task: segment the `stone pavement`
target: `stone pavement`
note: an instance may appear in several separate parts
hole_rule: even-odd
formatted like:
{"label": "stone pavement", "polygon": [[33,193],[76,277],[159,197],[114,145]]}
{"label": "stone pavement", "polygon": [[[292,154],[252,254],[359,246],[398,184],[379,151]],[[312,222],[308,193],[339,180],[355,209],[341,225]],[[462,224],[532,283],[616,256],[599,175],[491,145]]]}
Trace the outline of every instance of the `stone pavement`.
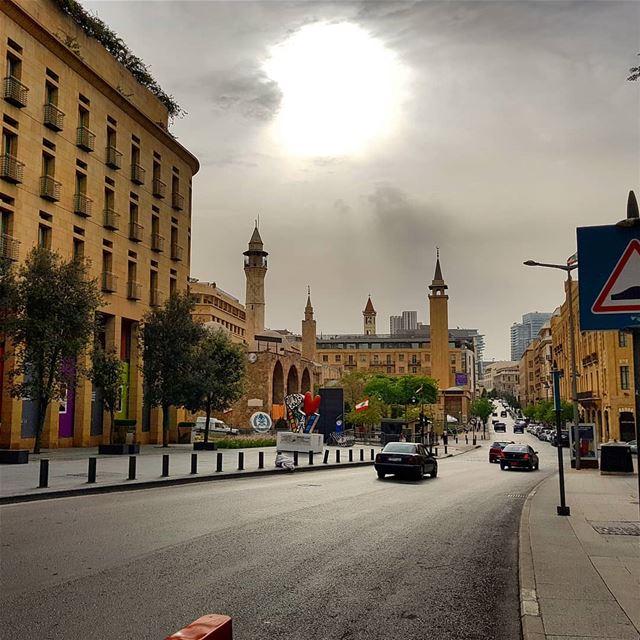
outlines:
{"label": "stone pavement", "polygon": [[[197,452],[197,475],[191,474],[191,455],[194,451],[191,445],[171,445],[167,448],[157,445],[143,445],[136,461],[136,480],[128,480],[129,456],[98,455],[97,448],[77,448],[42,450],[40,455],[29,455],[29,464],[15,465],[0,465],[0,503],[29,499],[41,499],[45,497],[58,497],[62,491],[67,495],[81,492],[95,492],[136,488],[145,488],[162,484],[174,484],[267,473],[282,472],[274,466],[276,447],[236,449],[225,449]],[[325,447],[329,454],[327,464],[323,463],[324,454],[314,454],[313,468],[343,467],[349,464],[349,448]],[[381,447],[370,444],[356,444],[352,449],[353,464],[372,465],[372,450],[378,452]],[[49,459],[49,487],[38,488],[40,459]],[[88,484],[88,457],[97,457],[96,484]],[[448,447],[448,455],[457,455],[475,448],[470,444],[466,446],[463,438],[458,445],[453,444]],[[162,477],[162,454],[170,454],[169,477]],[[298,457],[299,470],[305,470],[310,466],[308,453],[300,453]],[[223,454],[222,472],[216,472],[218,452]],[[259,469],[259,452],[264,453],[264,470]],[[243,470],[239,470],[239,451],[244,454]],[[441,446],[437,452],[444,458],[444,452]],[[361,449],[364,461],[360,462]]]}
{"label": "stone pavement", "polygon": [[523,634],[525,640],[584,640],[598,638],[621,640],[640,640],[640,530],[637,477],[633,475],[618,476],[602,475],[596,470],[565,470],[566,486],[566,501],[572,511],[570,516],[556,516],[556,507],[559,503],[558,474],[545,479],[528,498],[523,509],[520,532],[520,575]]}

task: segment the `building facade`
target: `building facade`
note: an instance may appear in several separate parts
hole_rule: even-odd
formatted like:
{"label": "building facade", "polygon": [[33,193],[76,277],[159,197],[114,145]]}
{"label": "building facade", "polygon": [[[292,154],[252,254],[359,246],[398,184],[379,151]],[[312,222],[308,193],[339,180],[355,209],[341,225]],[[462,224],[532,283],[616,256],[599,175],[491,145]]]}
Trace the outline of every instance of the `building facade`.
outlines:
{"label": "building facade", "polygon": [[[198,161],[168,133],[168,108],[141,84],[97,41],[90,36],[52,0],[4,0],[0,6],[3,27],[0,54],[4,67],[2,105],[2,146],[0,158],[0,258],[21,263],[34,245],[46,246],[67,258],[78,254],[90,259],[91,275],[99,280],[105,299],[100,311],[104,331],[98,336],[105,346],[116,348],[126,367],[119,417],[136,419],[137,442],[156,442],[162,439],[160,418],[155,410],[143,406],[137,335],[138,323],[151,306],[159,305],[170,292],[186,290],[189,275],[192,177],[199,169]],[[74,389],[49,410],[43,434],[43,447],[94,446],[104,441],[102,401],[86,379],[79,379]],[[30,447],[34,441],[35,405],[30,400],[12,399],[3,377],[0,411],[0,447]]]}
{"label": "building facade", "polygon": [[416,331],[418,327],[417,315],[417,311],[403,311],[401,315],[394,316],[390,316],[390,335],[398,335],[405,331]]}
{"label": "building facade", "polygon": [[499,395],[504,394],[509,394],[518,397],[519,367],[519,363],[510,361],[497,361],[485,364],[483,377],[481,383],[482,388],[488,392],[495,390]]}
{"label": "building facade", "polygon": [[532,312],[522,315],[522,323],[514,323],[510,329],[511,357],[511,361],[519,361],[528,345],[537,337],[540,330],[544,324],[551,317],[551,313],[537,312]]}
{"label": "building facade", "polygon": [[245,306],[236,298],[218,287],[216,283],[202,282],[193,278],[189,278],[189,290],[195,306],[192,316],[201,323],[213,323],[213,326],[218,326],[228,332],[233,342],[246,344],[246,317]]}

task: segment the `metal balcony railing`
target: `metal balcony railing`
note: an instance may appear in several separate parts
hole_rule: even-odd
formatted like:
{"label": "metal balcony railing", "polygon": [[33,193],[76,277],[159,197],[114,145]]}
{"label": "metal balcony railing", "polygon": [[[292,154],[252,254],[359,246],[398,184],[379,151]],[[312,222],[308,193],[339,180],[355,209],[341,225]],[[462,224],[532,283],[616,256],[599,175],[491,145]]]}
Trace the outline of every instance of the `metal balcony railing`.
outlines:
{"label": "metal balcony railing", "polygon": [[108,229],[113,230],[117,230],[119,227],[119,214],[110,208],[105,208],[103,212],[103,226]]}
{"label": "metal balcony railing", "polygon": [[181,261],[183,258],[183,248],[179,245],[175,243],[171,243],[171,258],[172,260]]}
{"label": "metal balcony railing", "polygon": [[12,76],[9,76],[4,78],[4,99],[15,106],[20,107],[27,107],[27,97],[29,89],[16,78]]}
{"label": "metal balcony railing", "polygon": [[95,145],[95,134],[85,126],[81,126],[77,128],[76,145],[83,150],[91,152],[94,151]]}
{"label": "metal balcony railing", "polygon": [[172,192],[172,208],[181,212],[184,208],[184,198],[181,194],[177,192]]}
{"label": "metal balcony railing", "polygon": [[112,293],[116,291],[117,287],[117,277],[113,273],[109,272],[102,272],[102,291]]}
{"label": "metal balcony railing", "polygon": [[106,165],[114,169],[120,169],[122,161],[122,153],[118,151],[115,147],[111,146],[106,146]]}
{"label": "metal balcony railing", "polygon": [[52,201],[59,201],[60,197],[61,183],[55,180],[52,176],[45,175],[40,177],[40,196],[45,199]]}
{"label": "metal balcony railing", "polygon": [[131,166],[131,181],[139,185],[143,185],[145,181],[146,170],[139,164],[133,163]]}
{"label": "metal balcony railing", "polygon": [[134,281],[127,281],[127,298],[131,300],[141,300],[141,292],[142,288],[140,284]]}
{"label": "metal balcony railing", "polygon": [[152,233],[151,238],[151,248],[153,251],[160,252],[164,251],[164,246],[165,238],[161,235],[157,233]]}
{"label": "metal balcony railing", "polygon": [[149,302],[150,306],[155,307],[161,306],[163,302],[163,295],[156,289],[151,289],[150,292]]}
{"label": "metal balcony railing", "polygon": [[164,198],[166,193],[166,184],[159,179],[154,177],[152,185],[152,192],[154,196],[160,198]]}
{"label": "metal balcony railing", "polygon": [[64,117],[65,114],[52,103],[44,104],[44,113],[43,122],[45,126],[55,131],[62,131],[63,127]]}
{"label": "metal balcony railing", "polygon": [[17,158],[10,154],[6,153],[0,156],[0,178],[12,183],[21,183],[23,179],[24,167],[24,163],[17,160]]}
{"label": "metal balcony railing", "polygon": [[18,255],[19,241],[7,234],[2,233],[0,236],[0,258],[16,261],[18,260]]}
{"label": "metal balcony railing", "polygon": [[129,239],[136,242],[141,242],[143,233],[143,226],[136,222],[129,222]]}
{"label": "metal balcony railing", "polygon": [[74,213],[86,217],[90,217],[92,212],[92,205],[93,201],[83,193],[76,193],[74,196]]}

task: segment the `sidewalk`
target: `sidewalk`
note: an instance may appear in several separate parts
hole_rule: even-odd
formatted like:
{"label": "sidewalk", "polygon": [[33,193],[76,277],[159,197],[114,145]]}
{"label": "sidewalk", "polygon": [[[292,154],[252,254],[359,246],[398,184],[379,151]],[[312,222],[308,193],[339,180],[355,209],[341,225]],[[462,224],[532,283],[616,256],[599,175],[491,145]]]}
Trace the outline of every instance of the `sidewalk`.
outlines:
{"label": "sidewalk", "polygon": [[[48,497],[60,497],[62,491],[66,495],[147,488],[153,486],[208,481],[224,478],[283,472],[274,466],[276,447],[236,449],[222,449],[215,451],[193,451],[192,445],[181,445],[173,444],[167,448],[157,445],[144,445],[136,458],[136,480],[128,480],[129,456],[98,455],[97,448],[77,448],[44,450],[38,455],[29,455],[29,464],[17,465],[0,465],[0,504],[29,499],[42,499]],[[356,444],[353,448],[339,447],[325,447],[324,451],[329,453],[327,463],[323,463],[324,453],[314,455],[313,468],[309,463],[309,455],[305,453],[298,454],[298,471],[351,465],[372,465],[373,457],[381,448],[370,444]],[[49,480],[47,488],[38,488],[41,459],[49,459]],[[465,446],[463,438],[460,444],[448,446],[448,456],[457,455],[475,448],[470,444]],[[88,484],[88,461],[90,457],[97,457],[96,480],[94,484]],[[162,477],[162,458],[165,453],[169,455],[169,477]],[[191,456],[197,452],[197,474],[191,474]],[[222,472],[217,471],[217,455],[222,453]],[[264,454],[264,469],[259,469],[259,452]],[[243,454],[243,469],[239,471],[239,453]],[[439,458],[447,457],[439,446]]]}
{"label": "sidewalk", "polygon": [[520,577],[523,632],[524,640],[583,640],[596,638],[640,640],[640,531],[637,476],[602,476],[598,470],[565,470],[566,496],[572,515],[565,517],[556,515],[556,507],[559,503],[558,474],[544,480],[527,499],[523,511],[520,529]]}

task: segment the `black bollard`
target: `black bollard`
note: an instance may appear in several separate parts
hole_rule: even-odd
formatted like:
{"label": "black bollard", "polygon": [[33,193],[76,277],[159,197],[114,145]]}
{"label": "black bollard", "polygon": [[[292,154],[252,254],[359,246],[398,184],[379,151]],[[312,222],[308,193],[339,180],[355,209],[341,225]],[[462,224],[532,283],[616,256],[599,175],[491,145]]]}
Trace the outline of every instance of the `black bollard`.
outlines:
{"label": "black bollard", "polygon": [[458,444],[458,437],[456,434],[455,439],[455,443]]}
{"label": "black bollard", "polygon": [[88,483],[96,483],[96,471],[97,459],[94,457],[90,457],[88,463]]}
{"label": "black bollard", "polygon": [[375,450],[372,448],[370,451],[370,455],[372,462],[375,458]]}
{"label": "black bollard", "polygon": [[360,451],[360,461],[363,462],[364,460],[364,449],[361,448]]}
{"label": "black bollard", "polygon": [[136,464],[137,460],[136,456],[130,456],[129,459],[128,480],[135,480],[136,478]]}
{"label": "black bollard", "polygon": [[263,469],[264,467],[264,452],[260,451],[258,455],[259,455],[258,466],[259,469]]}
{"label": "black bollard", "polygon": [[336,449],[335,454],[335,459],[336,463],[340,463],[340,450],[338,449]]}
{"label": "black bollard", "polygon": [[197,474],[197,466],[198,462],[197,457],[197,453],[192,453],[191,456],[191,474]]}
{"label": "black bollard", "polygon": [[222,472],[223,468],[223,456],[222,452],[218,452],[217,455],[216,472]]}
{"label": "black bollard", "polygon": [[324,451],[323,464],[327,464],[328,463],[329,451],[330,450],[326,450]]}
{"label": "black bollard", "polygon": [[169,475],[169,454],[163,454],[162,459],[162,477],[168,477]]}
{"label": "black bollard", "polygon": [[353,462],[353,450],[351,449],[349,449],[349,455],[348,453],[349,461],[349,462]]}
{"label": "black bollard", "polygon": [[474,446],[478,443],[477,442],[476,436],[474,431],[472,443]]}
{"label": "black bollard", "polygon": [[308,463],[310,466],[314,464],[314,453],[313,451],[309,451],[309,461]]}
{"label": "black bollard", "polygon": [[48,487],[49,463],[49,459],[41,459],[40,462],[39,485],[37,486],[40,488],[44,488]]}
{"label": "black bollard", "polygon": [[435,456],[438,457],[438,447],[436,447],[435,450]]}
{"label": "black bollard", "polygon": [[298,453],[300,452],[295,451],[294,453],[293,451],[294,462],[294,466],[298,467]]}
{"label": "black bollard", "polygon": [[[444,454],[447,455],[448,453],[448,445],[445,444],[444,447]],[[437,452],[437,449],[436,450]]]}
{"label": "black bollard", "polygon": [[238,451],[238,469],[239,471],[244,470],[244,452],[240,451],[239,453]]}

